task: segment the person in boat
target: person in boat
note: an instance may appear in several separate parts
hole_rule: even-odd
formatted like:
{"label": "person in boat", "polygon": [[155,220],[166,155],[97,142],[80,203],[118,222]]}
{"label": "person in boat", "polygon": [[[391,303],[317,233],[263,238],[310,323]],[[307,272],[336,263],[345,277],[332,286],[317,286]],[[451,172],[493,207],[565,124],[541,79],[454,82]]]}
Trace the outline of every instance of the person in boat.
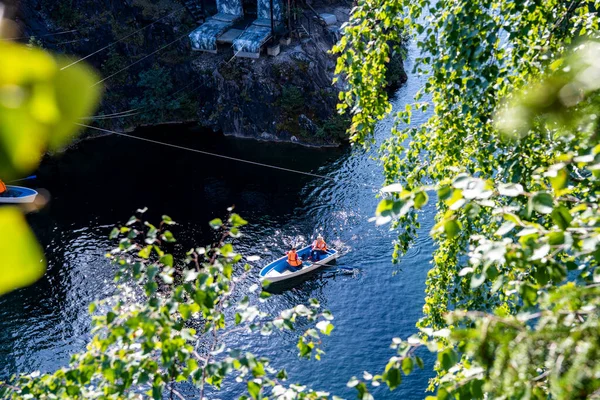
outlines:
{"label": "person in boat", "polygon": [[6,186],[2,180],[0,180],[0,196],[6,195],[8,192],[7,186]]}
{"label": "person in boat", "polygon": [[323,255],[327,254],[327,245],[322,236],[318,235],[317,239],[313,242],[312,246],[311,257],[313,261],[318,261],[320,260],[320,256]]}
{"label": "person in boat", "polygon": [[302,266],[302,262],[299,257],[296,251],[296,247],[292,247],[292,249],[291,250],[287,252],[287,261],[289,265],[290,266],[294,269],[300,269]]}

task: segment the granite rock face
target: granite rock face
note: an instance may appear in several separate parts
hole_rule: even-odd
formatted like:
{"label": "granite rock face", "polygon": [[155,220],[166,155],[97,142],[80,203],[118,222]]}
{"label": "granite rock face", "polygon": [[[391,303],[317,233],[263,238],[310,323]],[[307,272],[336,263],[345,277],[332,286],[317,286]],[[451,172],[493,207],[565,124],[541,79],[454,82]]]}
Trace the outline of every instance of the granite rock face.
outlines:
{"label": "granite rock face", "polygon": [[336,110],[338,88],[331,85],[335,61],[326,51],[328,43],[319,39],[304,39],[283,47],[278,57],[262,57],[257,60],[235,58],[223,60],[220,55],[203,54],[194,60],[193,66],[203,81],[197,91],[201,114],[201,121],[214,129],[236,136],[265,138],[264,132],[276,140],[289,141],[294,136],[298,142],[315,145],[340,143],[346,140],[344,118],[337,115]]}

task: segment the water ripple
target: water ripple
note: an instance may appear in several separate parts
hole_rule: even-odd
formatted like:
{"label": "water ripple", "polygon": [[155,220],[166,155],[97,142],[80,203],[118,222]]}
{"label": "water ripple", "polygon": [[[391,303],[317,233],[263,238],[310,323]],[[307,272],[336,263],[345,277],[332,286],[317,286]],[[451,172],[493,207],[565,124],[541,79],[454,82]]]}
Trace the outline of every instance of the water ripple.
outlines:
{"label": "water ripple", "polygon": [[[335,179],[331,181],[212,159],[172,149],[110,137],[82,143],[73,151],[68,151],[59,159],[46,159],[38,173],[38,185],[52,191],[53,199],[48,208],[28,218],[45,249],[48,261],[48,273],[34,286],[13,293],[0,299],[0,370],[0,380],[18,371],[53,370],[65,364],[71,353],[83,349],[89,334],[88,302],[114,294],[114,269],[103,256],[112,245],[106,238],[113,224],[125,221],[136,208],[149,206],[148,219],[157,220],[165,213],[181,223],[174,229],[179,241],[174,250],[180,257],[190,247],[216,240],[206,222],[222,215],[231,204],[251,222],[235,245],[241,253],[261,255],[254,276],[240,288],[240,296],[258,279],[258,269],[283,254],[290,246],[311,242],[318,233],[324,234],[329,243],[340,251],[339,266],[355,269],[356,273],[339,273],[329,268],[289,290],[268,299],[261,307],[274,314],[315,297],[335,315],[333,335],[322,342],[326,354],[321,362],[298,360],[295,346],[305,322],[296,331],[279,333],[267,338],[244,335],[232,336],[228,345],[244,348],[272,359],[275,367],[287,367],[291,382],[300,382],[350,398],[356,394],[345,386],[351,376],[361,376],[364,370],[379,374],[393,352],[389,347],[392,337],[405,337],[415,332],[415,323],[421,315],[425,279],[434,246],[428,236],[432,218],[423,219],[418,238],[397,267],[391,263],[392,243],[396,233],[368,222],[378,202],[374,190],[383,180],[380,166],[372,158],[377,149],[308,150],[290,145],[275,145],[182,131],[175,135],[165,131],[149,131],[148,135],[191,147],[322,174]],[[374,389],[377,399],[423,398],[429,373],[417,370],[394,394],[383,388]],[[394,109],[403,108],[424,81],[411,74],[408,85],[400,89],[394,102]],[[394,121],[390,116],[380,123],[375,134],[379,143],[387,136]],[[241,393],[242,387],[233,382],[213,397],[228,399]],[[171,163],[168,170],[157,170],[156,159]],[[428,217],[435,211],[429,205],[424,212]],[[413,119],[417,123],[425,119],[416,114]],[[429,368],[434,359],[425,356]],[[105,154],[110,154],[110,162],[106,162]]]}

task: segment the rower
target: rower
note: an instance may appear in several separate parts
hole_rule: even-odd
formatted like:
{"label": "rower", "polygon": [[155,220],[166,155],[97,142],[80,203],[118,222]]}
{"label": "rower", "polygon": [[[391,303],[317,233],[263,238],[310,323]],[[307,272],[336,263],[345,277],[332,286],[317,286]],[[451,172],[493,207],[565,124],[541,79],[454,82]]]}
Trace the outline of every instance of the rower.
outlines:
{"label": "rower", "polygon": [[320,259],[320,255],[324,255],[327,254],[327,246],[322,236],[318,235],[317,239],[313,242],[312,246],[311,257],[313,261],[319,261]]}
{"label": "rower", "polygon": [[302,262],[299,258],[295,247],[294,247],[289,251],[287,253],[287,259],[288,265],[292,267],[294,269],[300,269],[302,266]]}
{"label": "rower", "polygon": [[0,196],[1,196],[7,193],[7,187],[1,179],[0,181]]}

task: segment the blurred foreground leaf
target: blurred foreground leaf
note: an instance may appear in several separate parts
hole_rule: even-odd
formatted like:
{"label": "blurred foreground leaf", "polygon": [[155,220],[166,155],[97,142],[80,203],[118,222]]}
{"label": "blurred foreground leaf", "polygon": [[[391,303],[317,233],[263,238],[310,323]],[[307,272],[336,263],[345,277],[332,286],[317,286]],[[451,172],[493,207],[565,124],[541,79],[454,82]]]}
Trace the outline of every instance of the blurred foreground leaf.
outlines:
{"label": "blurred foreground leaf", "polygon": [[4,294],[13,290],[30,285],[39,279],[45,273],[45,263],[42,250],[38,244],[34,235],[29,228],[24,217],[17,208],[8,207],[6,208],[0,208],[0,295]]}
{"label": "blurred foreground leaf", "polygon": [[68,62],[63,58],[55,58],[46,52],[11,42],[0,42],[0,178],[7,180],[26,175],[36,168],[43,154],[48,150],[56,151],[69,143],[80,128],[75,124],[81,117],[92,114],[100,97],[100,88],[93,85],[97,78],[96,74],[88,67],[83,64],[78,64],[61,71],[61,67]]}

